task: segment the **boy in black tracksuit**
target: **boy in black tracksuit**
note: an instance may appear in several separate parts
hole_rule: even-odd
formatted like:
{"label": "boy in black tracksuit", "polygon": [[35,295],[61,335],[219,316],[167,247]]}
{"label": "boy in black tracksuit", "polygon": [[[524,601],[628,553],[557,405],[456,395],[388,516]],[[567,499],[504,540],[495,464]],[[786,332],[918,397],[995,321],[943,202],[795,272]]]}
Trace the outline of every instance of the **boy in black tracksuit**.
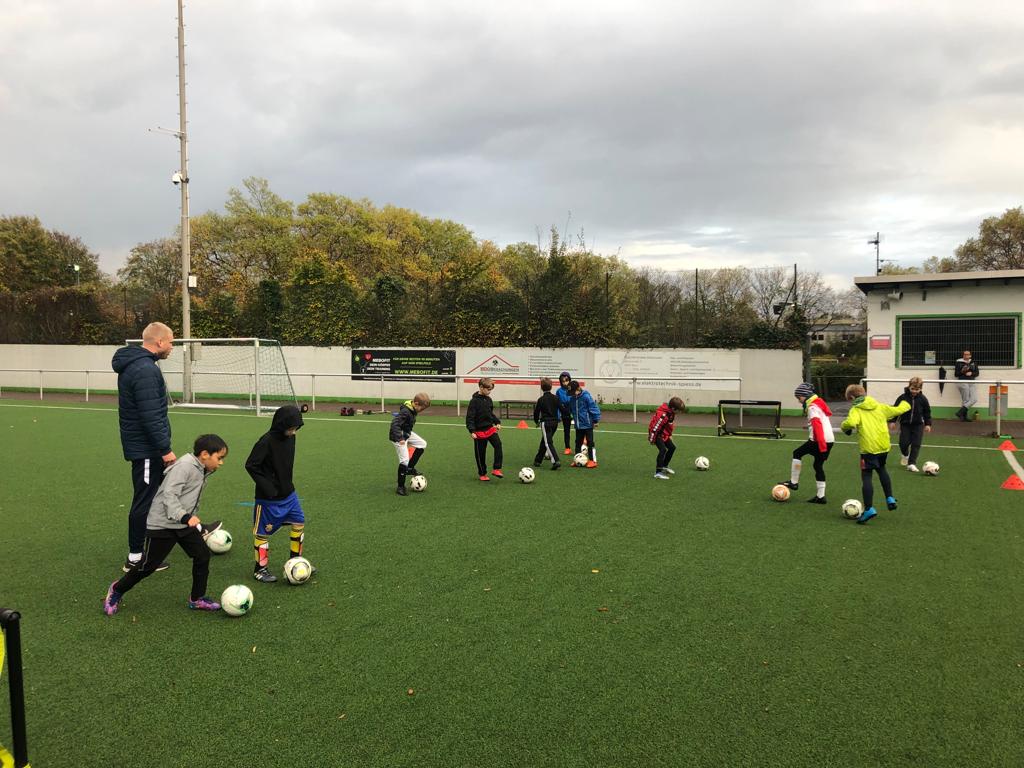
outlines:
{"label": "boy in black tracksuit", "polygon": [[479,391],[473,395],[467,408],[466,425],[469,432],[474,441],[474,451],[480,481],[490,481],[487,473],[486,450],[489,442],[494,448],[494,466],[492,475],[497,478],[503,478],[502,466],[503,462],[502,444],[498,433],[501,423],[493,410],[493,403],[490,394],[494,387],[493,380],[487,377],[479,379]]}
{"label": "boy in black tracksuit", "polygon": [[537,400],[534,410],[533,417],[534,423],[542,429],[541,441],[534,462],[534,467],[540,467],[545,456],[551,459],[552,464],[551,469],[556,471],[560,466],[558,455],[554,447],[553,440],[562,416],[561,407],[558,397],[552,394],[552,380],[546,377],[539,380],[543,395]]}
{"label": "boy in black tracksuit", "polygon": [[389,439],[395,447],[399,462],[396,495],[406,496],[407,492],[405,487],[406,477],[420,475],[416,465],[426,448],[427,442],[413,431],[418,413],[429,407],[431,403],[430,397],[425,393],[418,393],[411,400],[404,402],[390,424]]}
{"label": "boy in black tracksuit", "polygon": [[913,377],[909,381],[908,385],[894,403],[907,402],[912,408],[898,417],[900,428],[899,444],[901,455],[901,465],[907,466],[909,472],[918,472],[917,461],[924,433],[931,431],[932,423],[930,403],[922,391],[923,383],[921,377]]}

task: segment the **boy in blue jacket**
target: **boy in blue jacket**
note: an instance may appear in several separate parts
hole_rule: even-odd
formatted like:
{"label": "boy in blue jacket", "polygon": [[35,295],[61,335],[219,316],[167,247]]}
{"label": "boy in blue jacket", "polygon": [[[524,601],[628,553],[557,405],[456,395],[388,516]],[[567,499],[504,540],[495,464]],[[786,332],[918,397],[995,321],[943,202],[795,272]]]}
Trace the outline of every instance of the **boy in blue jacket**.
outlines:
{"label": "boy in blue jacket", "polygon": [[586,468],[597,468],[596,446],[594,436],[594,428],[601,419],[601,411],[593,397],[576,380],[572,380],[569,385],[570,405],[570,413],[575,423],[576,429],[576,440],[575,447],[577,455],[586,448],[588,459]]}

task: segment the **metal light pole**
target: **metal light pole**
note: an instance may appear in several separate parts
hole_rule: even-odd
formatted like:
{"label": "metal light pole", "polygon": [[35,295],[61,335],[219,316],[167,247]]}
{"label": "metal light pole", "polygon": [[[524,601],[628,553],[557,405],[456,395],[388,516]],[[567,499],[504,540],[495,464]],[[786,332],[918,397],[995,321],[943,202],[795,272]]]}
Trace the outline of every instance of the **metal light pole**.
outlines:
{"label": "metal light pole", "polygon": [[876,250],[876,275],[881,275],[880,244],[881,240],[880,233],[876,232],[876,235],[874,239],[867,241],[869,245],[874,245]]}
{"label": "metal light pole", "polygon": [[[185,54],[183,11],[183,0],[178,0],[178,37],[179,125],[178,136],[180,143],[181,231],[182,295],[182,339],[191,339],[190,316],[190,234],[189,211],[189,187],[187,141]],[[183,401],[187,403],[192,401],[191,359],[190,344],[182,344],[183,354]]]}

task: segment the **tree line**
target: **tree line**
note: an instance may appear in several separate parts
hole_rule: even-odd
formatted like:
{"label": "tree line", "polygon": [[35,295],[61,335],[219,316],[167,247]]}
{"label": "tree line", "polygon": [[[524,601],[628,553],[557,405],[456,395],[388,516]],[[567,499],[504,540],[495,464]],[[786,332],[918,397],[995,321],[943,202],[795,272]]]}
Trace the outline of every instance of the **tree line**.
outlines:
{"label": "tree line", "polygon": [[[455,222],[425,217],[411,210],[316,192],[297,205],[276,195],[264,179],[251,178],[229,193],[222,211],[204,213],[191,219],[191,264],[199,286],[191,292],[193,337],[257,336],[306,345],[728,347],[801,348],[809,330],[860,310],[859,291],[835,292],[816,273],[784,268],[672,271],[632,267],[619,258],[592,252],[582,234],[571,237],[552,228],[544,241],[498,246]],[[180,329],[180,251],[177,237],[137,244],[115,277],[102,274],[96,257],[78,238],[45,229],[36,217],[0,217],[0,343],[117,343],[154,318]],[[980,234],[935,268],[992,268],[975,254],[984,249],[999,230],[999,221],[985,220]],[[1019,207],[1001,216],[1019,228],[1017,254],[1024,239],[1024,224]]]}

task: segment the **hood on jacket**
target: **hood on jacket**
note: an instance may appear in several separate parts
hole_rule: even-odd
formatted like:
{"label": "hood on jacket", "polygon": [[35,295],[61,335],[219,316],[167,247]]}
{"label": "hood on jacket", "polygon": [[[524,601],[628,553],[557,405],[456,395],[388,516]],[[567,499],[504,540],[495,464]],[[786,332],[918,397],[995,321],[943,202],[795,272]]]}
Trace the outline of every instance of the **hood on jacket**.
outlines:
{"label": "hood on jacket", "polygon": [[279,408],[274,414],[270,431],[278,436],[284,436],[285,431],[290,428],[301,428],[304,424],[299,407],[290,405]]}
{"label": "hood on jacket", "polygon": [[127,346],[119,349],[114,353],[111,364],[114,372],[120,374],[131,364],[143,358],[158,359],[153,353],[141,346]]}
{"label": "hood on jacket", "polygon": [[865,410],[873,410],[879,407],[879,402],[870,396],[866,395],[855,399],[852,403],[852,406],[859,407]]}
{"label": "hood on jacket", "polygon": [[805,402],[805,408],[813,403],[815,405],[822,410],[823,413],[827,416],[831,416],[833,415],[826,401],[817,395],[813,395]]}

